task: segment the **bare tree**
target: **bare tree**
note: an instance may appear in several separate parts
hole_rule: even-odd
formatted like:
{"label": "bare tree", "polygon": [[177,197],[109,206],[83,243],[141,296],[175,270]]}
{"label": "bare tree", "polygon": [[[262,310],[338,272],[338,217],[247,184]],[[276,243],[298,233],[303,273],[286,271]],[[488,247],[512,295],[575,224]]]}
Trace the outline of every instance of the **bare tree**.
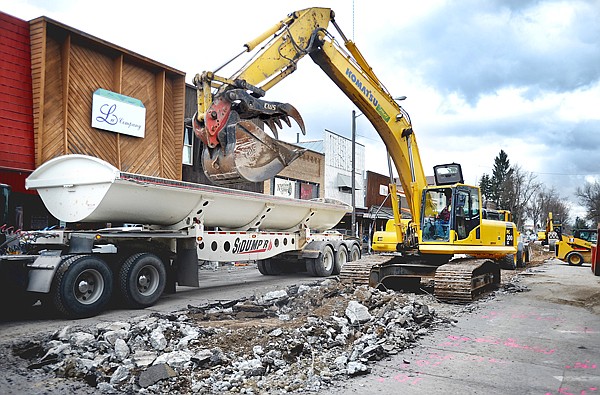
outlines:
{"label": "bare tree", "polygon": [[541,189],[541,184],[537,181],[537,177],[533,173],[525,171],[518,165],[513,165],[507,179],[502,184],[500,199],[504,203],[504,207],[510,210],[513,216],[513,220],[520,230],[528,216],[527,207]]}
{"label": "bare tree", "polygon": [[577,188],[576,193],[579,199],[580,204],[584,206],[587,211],[586,215],[586,219],[590,220],[594,223],[600,222],[600,183],[596,181],[592,183],[587,182],[583,187]]}
{"label": "bare tree", "polygon": [[554,187],[548,189],[543,185],[531,200],[527,207],[527,211],[530,218],[533,219],[536,229],[544,229],[549,212],[553,213],[553,218],[560,219],[563,224],[567,223],[569,219],[569,206],[565,203],[566,199],[562,199]]}

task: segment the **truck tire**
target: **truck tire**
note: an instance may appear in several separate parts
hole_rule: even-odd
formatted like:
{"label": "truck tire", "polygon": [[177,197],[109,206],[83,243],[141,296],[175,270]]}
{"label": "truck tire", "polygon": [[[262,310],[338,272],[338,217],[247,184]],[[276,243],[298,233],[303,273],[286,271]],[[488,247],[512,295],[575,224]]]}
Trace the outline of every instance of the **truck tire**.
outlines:
{"label": "truck tire", "polygon": [[263,260],[258,260],[257,263],[257,267],[260,273],[264,275],[277,275],[281,274],[281,268],[277,265],[270,259],[265,259]]}
{"label": "truck tire", "polygon": [[358,245],[354,244],[355,245],[352,245],[349,258],[349,261],[356,261],[360,259],[361,257],[361,251]]}
{"label": "truck tire", "polygon": [[572,266],[580,266],[584,263],[584,259],[582,255],[580,253],[574,252],[570,252],[572,253],[567,254],[566,259],[567,263]]}
{"label": "truck tire", "polygon": [[335,256],[333,250],[330,245],[325,245],[320,253],[318,258],[306,259],[307,270],[311,275],[319,277],[326,277],[331,275],[334,269],[335,263]]}
{"label": "truck tire", "polygon": [[499,264],[501,269],[511,270],[515,270],[517,267],[517,254],[509,254],[498,260],[497,261]]}
{"label": "truck tire", "polygon": [[50,298],[58,312],[70,318],[81,318],[94,316],[101,312],[111,299],[113,285],[113,275],[107,264],[101,259],[92,255],[77,255],[68,257],[61,262],[55,275]]}
{"label": "truck tire", "polygon": [[349,260],[349,254],[347,249],[345,246],[341,245],[338,250],[335,256],[334,268],[333,269],[332,274],[336,275],[340,273],[342,266],[348,262]]}
{"label": "truck tire", "polygon": [[125,260],[120,269],[119,274],[119,289],[124,301],[128,307],[137,308],[144,308],[154,305],[163,293],[166,283],[166,270],[163,262],[159,257],[151,253],[136,253]]}
{"label": "truck tire", "polygon": [[516,268],[521,268],[525,267],[525,260],[526,262],[525,255],[525,247],[523,243],[519,242],[517,251],[516,256]]}

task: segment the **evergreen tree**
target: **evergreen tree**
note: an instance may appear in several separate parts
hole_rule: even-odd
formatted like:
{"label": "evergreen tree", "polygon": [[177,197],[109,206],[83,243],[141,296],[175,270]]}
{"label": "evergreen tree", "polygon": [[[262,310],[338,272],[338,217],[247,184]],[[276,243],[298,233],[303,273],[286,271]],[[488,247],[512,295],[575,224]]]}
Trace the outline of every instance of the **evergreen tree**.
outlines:
{"label": "evergreen tree", "polygon": [[503,196],[503,192],[506,188],[506,182],[510,180],[513,171],[511,167],[506,153],[502,149],[494,161],[494,165],[491,180],[491,200],[495,202],[500,207],[508,207],[506,204],[507,196]]}
{"label": "evergreen tree", "polygon": [[490,176],[487,174],[483,174],[480,181],[479,186],[481,190],[482,197],[484,201],[487,200],[491,198],[491,183]]}

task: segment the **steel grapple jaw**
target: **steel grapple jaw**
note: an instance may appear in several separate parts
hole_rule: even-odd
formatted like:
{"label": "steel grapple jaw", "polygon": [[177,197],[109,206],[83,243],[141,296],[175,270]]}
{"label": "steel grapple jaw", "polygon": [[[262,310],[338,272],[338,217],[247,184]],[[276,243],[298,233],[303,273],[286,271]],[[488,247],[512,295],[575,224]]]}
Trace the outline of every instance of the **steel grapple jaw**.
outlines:
{"label": "steel grapple jaw", "polygon": [[[294,149],[278,140],[278,128],[282,128],[282,121],[291,127],[290,118],[295,120],[305,135],[304,122],[296,109],[288,103],[270,102],[255,98],[242,89],[233,89],[215,95],[212,104],[204,115],[204,122],[198,121],[197,115],[193,119],[194,134],[204,143],[202,159],[205,174],[213,183],[223,185],[244,182],[261,182],[273,177],[301,155],[305,150]],[[275,138],[269,136],[264,130],[264,124],[270,128]]]}

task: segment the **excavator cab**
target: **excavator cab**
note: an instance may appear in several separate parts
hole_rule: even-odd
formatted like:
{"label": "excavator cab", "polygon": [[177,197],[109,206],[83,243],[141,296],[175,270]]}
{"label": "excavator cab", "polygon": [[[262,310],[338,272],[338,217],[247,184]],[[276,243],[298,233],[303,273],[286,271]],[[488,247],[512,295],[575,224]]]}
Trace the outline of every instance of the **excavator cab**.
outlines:
{"label": "excavator cab", "polygon": [[451,186],[438,186],[426,188],[423,192],[423,204],[421,220],[422,242],[427,243],[474,244],[478,239],[478,233],[472,231],[477,229],[482,224],[479,188],[462,184],[456,184]]}

